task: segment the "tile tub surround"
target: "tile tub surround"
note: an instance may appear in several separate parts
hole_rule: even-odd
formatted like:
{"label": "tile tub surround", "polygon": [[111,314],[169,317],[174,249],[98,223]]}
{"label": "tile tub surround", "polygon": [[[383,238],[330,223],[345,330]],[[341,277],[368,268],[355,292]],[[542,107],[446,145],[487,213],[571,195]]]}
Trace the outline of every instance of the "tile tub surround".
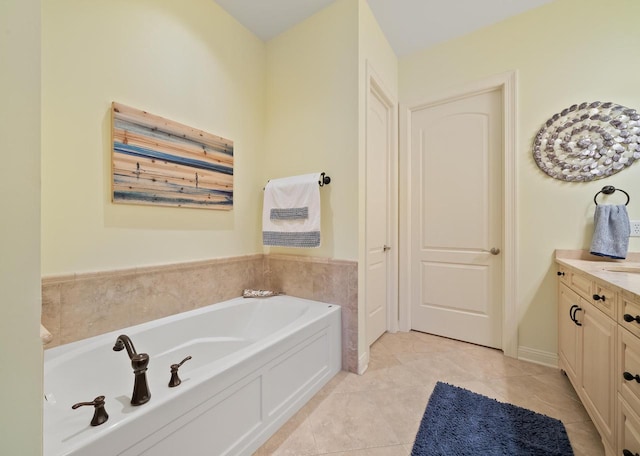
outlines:
{"label": "tile tub surround", "polygon": [[263,286],[263,254],[213,260],[120,270],[46,277],[42,281],[42,324],[55,336],[47,348],[75,341],[219,302],[240,296],[244,288],[259,288]]}
{"label": "tile tub surround", "polygon": [[42,324],[53,334],[53,340],[44,348],[49,348],[126,327],[227,300],[241,295],[243,288],[276,289],[289,295],[342,305],[343,369],[357,372],[357,262],[288,255],[264,255],[260,254],[212,260],[120,270],[44,277],[42,281]]}
{"label": "tile tub surround", "polygon": [[323,258],[286,255],[265,255],[264,262],[264,281],[267,289],[280,290],[289,295],[340,305],[342,309],[342,350],[343,370],[357,373],[358,365],[358,269],[356,261],[335,260]]}

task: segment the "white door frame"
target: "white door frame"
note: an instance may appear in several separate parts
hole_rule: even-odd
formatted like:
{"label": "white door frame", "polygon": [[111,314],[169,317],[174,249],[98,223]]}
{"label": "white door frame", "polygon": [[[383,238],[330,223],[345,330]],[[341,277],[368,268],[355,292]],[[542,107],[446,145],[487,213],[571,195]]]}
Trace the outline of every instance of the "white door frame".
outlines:
{"label": "white door frame", "polygon": [[505,355],[517,358],[518,348],[517,277],[517,214],[516,210],[517,194],[517,71],[509,71],[464,86],[429,99],[413,103],[402,103],[400,107],[400,161],[403,165],[400,170],[400,180],[403,184],[400,190],[400,243],[399,324],[400,330],[408,332],[411,328],[411,287],[417,285],[411,283],[412,252],[410,248],[412,232],[410,204],[414,189],[411,180],[411,152],[410,148],[411,126],[411,119],[413,112],[435,105],[497,89],[501,90],[503,101],[503,191],[503,285],[502,296],[503,300],[502,349]]}
{"label": "white door frame", "polygon": [[[366,87],[365,112],[368,112],[368,103],[369,95],[373,94],[387,107],[390,116],[389,123],[389,156],[388,171],[389,197],[389,217],[387,230],[391,249],[388,253],[387,307],[387,332],[398,332],[399,309],[398,304],[398,281],[399,259],[398,226],[399,211],[398,206],[398,140],[397,103],[369,62],[366,63]],[[366,233],[367,228],[365,225],[365,243],[367,238]],[[365,256],[369,246],[365,246]],[[366,276],[363,281],[366,285]],[[365,152],[365,160],[367,160],[367,156]],[[365,289],[365,301],[367,291]],[[367,126],[365,125],[365,133]],[[365,151],[367,147],[365,143]]]}

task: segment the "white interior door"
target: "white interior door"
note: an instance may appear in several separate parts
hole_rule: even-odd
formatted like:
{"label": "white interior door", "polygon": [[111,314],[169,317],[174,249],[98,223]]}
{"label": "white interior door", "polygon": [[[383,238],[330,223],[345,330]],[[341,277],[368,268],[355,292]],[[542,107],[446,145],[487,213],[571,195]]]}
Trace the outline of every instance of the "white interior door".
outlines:
{"label": "white interior door", "polygon": [[365,284],[366,330],[367,344],[370,345],[384,333],[389,327],[391,292],[390,280],[392,268],[390,257],[394,252],[390,252],[392,235],[390,222],[392,218],[391,203],[391,163],[394,137],[394,104],[382,93],[381,89],[370,81],[367,97],[366,130],[366,237],[366,261]]}
{"label": "white interior door", "polygon": [[502,329],[502,231],[503,221],[502,206],[503,106],[501,89],[495,89],[430,105],[411,111],[409,143],[412,167],[411,174],[412,189],[411,214],[411,324],[413,329],[501,349]]}

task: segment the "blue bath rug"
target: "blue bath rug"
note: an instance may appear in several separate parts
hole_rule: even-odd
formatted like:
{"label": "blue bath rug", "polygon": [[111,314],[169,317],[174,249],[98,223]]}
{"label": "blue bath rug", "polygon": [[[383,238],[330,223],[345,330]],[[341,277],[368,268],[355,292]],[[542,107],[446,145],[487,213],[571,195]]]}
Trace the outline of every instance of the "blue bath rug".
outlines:
{"label": "blue bath rug", "polygon": [[573,452],[564,426],[561,421],[549,417],[511,404],[502,403],[495,400],[449,384],[438,382],[430,398],[416,437],[411,456],[572,456]]}

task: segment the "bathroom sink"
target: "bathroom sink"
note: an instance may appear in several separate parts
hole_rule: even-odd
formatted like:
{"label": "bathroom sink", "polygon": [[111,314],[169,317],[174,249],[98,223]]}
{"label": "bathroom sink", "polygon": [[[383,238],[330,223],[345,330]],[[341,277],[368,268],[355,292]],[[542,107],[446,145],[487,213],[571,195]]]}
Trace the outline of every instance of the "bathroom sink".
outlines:
{"label": "bathroom sink", "polygon": [[638,273],[640,273],[640,266],[610,266],[612,267],[608,267],[604,268],[605,271],[614,272]]}

